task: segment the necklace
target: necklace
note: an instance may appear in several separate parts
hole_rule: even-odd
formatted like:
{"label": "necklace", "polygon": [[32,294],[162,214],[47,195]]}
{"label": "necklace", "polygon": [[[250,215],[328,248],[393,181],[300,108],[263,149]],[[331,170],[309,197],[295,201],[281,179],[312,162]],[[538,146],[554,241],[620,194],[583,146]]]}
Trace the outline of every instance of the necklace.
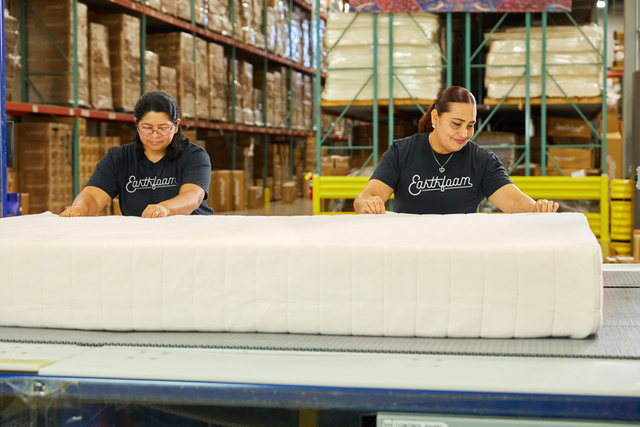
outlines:
{"label": "necklace", "polygon": [[445,168],[444,166],[450,161],[452,157],[455,153],[455,151],[451,153],[447,160],[443,163],[445,164],[440,164],[440,163],[437,158],[435,152],[432,147],[430,141],[429,142],[430,146],[434,159],[439,166],[439,171],[440,173],[444,173],[445,172]]}

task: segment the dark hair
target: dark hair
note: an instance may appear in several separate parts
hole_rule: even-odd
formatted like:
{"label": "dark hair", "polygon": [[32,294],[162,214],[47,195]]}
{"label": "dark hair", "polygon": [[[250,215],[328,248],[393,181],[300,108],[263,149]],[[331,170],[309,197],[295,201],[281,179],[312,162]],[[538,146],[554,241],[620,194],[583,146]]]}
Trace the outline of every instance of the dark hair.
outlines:
{"label": "dark hair", "polygon": [[431,115],[431,113],[434,109],[439,114],[450,112],[450,103],[470,103],[475,105],[476,101],[474,95],[468,90],[459,86],[450,86],[441,92],[436,99],[419,121],[418,128],[418,132],[421,133],[429,132],[433,130]]}
{"label": "dark hair", "polygon": [[[134,110],[134,115],[137,124],[149,112],[165,113],[175,126],[179,118],[179,110],[176,102],[168,93],[161,91],[150,91],[141,96],[136,103]],[[169,159],[173,160],[181,156],[184,151],[187,139],[182,133],[181,126],[178,124],[178,131],[174,135],[171,142],[167,148],[165,156]],[[134,139],[136,156],[138,160],[142,159],[144,155],[144,148],[139,136],[138,132],[135,132]]]}

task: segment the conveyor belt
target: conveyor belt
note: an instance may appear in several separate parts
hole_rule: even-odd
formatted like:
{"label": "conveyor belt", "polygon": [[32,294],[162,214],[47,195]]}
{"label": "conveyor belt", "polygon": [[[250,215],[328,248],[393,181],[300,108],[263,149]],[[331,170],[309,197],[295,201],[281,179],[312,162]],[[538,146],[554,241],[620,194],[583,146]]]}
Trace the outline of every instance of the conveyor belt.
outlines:
{"label": "conveyor belt", "polygon": [[253,333],[143,332],[116,332],[0,327],[0,342],[63,344],[70,344],[90,346],[131,346],[203,348],[334,352],[420,354],[467,355],[501,356],[640,359],[640,270],[634,271],[604,271],[604,314],[603,325],[596,335],[583,340],[555,338],[541,339],[443,339],[341,336]]}

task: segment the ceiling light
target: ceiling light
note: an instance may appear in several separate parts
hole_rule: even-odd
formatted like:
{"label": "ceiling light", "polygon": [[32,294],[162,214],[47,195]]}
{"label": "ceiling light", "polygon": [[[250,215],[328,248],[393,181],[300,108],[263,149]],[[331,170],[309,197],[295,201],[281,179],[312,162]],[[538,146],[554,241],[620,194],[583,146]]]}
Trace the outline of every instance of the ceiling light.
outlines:
{"label": "ceiling light", "polygon": [[606,4],[604,0],[598,0],[596,3],[596,7],[599,8],[603,8],[607,5]]}

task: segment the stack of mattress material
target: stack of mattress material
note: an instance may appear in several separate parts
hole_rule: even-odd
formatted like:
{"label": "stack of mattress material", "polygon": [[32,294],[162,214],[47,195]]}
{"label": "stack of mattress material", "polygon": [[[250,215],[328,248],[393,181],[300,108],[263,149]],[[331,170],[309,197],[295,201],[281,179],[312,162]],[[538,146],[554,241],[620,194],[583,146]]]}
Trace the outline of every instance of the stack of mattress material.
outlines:
{"label": "stack of mattress material", "polygon": [[[603,37],[602,28],[593,25],[579,27],[567,26],[547,27],[546,50],[546,70],[558,84],[557,86],[548,75],[546,81],[546,97],[564,97],[563,91],[570,97],[596,97],[602,95],[603,69],[600,55],[602,51]],[[485,83],[488,98],[500,99],[508,93],[510,98],[522,98],[526,96],[526,86],[524,76],[509,94],[512,86],[525,71],[527,46],[525,28],[510,28],[505,31],[492,35],[489,44],[489,51],[486,57],[486,65]],[[542,69],[542,28],[532,28],[530,34],[530,97],[540,97],[542,93],[541,83]]]}
{"label": "stack of mattress material", "polygon": [[600,247],[583,214],[368,215],[272,217],[214,216],[179,216],[157,219],[122,217],[63,218],[49,213],[0,219],[0,326],[14,326],[127,331],[220,331],[384,336],[529,338],[549,336],[583,338],[595,333],[600,326],[602,306],[602,256]]}
{"label": "stack of mattress material", "polygon": [[[424,13],[416,14],[393,14],[393,59],[394,73],[402,83],[394,80],[393,93],[394,99],[423,99],[434,100],[441,89],[441,53],[439,39],[440,24],[437,15]],[[322,97],[323,101],[351,101],[373,73],[373,14],[358,14],[331,13],[328,17],[325,35],[325,45],[327,50],[331,49],[326,64],[329,68]],[[389,15],[379,14],[377,22],[377,33],[378,99],[389,99]],[[371,79],[357,99],[360,100],[372,100],[374,87]],[[338,70],[331,70],[331,68],[361,68],[368,67],[368,69]]]}

